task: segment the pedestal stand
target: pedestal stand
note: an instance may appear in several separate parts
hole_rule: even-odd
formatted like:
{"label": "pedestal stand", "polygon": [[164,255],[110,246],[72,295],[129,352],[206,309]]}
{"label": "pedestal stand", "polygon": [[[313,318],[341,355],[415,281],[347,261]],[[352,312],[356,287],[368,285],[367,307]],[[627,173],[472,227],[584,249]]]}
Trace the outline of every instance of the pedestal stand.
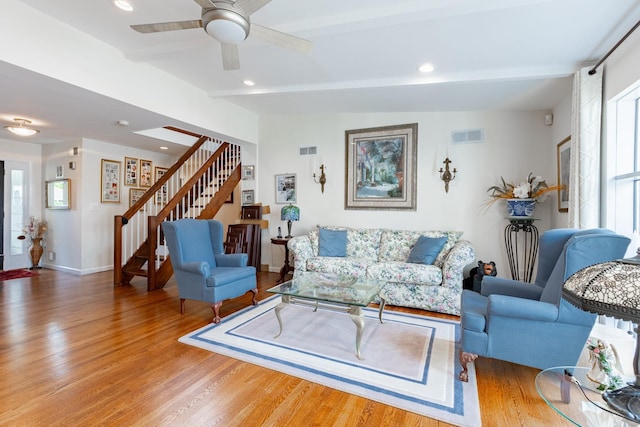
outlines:
{"label": "pedestal stand", "polygon": [[[516,217],[507,217],[509,222],[504,231],[504,237],[506,250],[512,279],[527,282],[531,282],[538,250],[539,238],[539,234],[537,229],[533,223],[536,219],[532,218]],[[523,270],[523,278],[520,277],[520,268],[522,264]]]}

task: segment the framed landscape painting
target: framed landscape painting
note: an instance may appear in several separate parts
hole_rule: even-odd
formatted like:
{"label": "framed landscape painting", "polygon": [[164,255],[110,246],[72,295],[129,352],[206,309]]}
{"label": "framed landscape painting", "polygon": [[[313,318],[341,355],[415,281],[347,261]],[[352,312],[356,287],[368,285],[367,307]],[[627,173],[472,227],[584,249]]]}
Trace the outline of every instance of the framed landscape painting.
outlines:
{"label": "framed landscape painting", "polygon": [[557,146],[557,164],[558,184],[562,188],[557,192],[558,196],[558,208],[559,212],[568,212],[569,200],[570,169],[571,153],[571,145],[570,136],[561,141]]}
{"label": "framed landscape painting", "polygon": [[345,209],[384,210],[416,210],[416,168],[418,123],[346,131],[346,176]]}

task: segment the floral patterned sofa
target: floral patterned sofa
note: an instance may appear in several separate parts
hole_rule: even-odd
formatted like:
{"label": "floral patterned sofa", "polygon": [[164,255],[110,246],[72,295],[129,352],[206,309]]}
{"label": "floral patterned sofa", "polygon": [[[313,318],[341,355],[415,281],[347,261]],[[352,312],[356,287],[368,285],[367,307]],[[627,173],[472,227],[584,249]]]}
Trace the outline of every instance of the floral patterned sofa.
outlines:
{"label": "floral patterned sofa", "polygon": [[[412,307],[438,312],[459,315],[461,294],[463,287],[463,269],[475,260],[474,249],[470,242],[460,239],[462,232],[446,231],[423,231],[380,229],[359,229],[343,227],[320,227],[335,230],[347,230],[346,257],[331,257],[319,256],[319,229],[311,230],[308,235],[294,237],[288,243],[288,247],[294,258],[295,275],[305,271],[321,272],[379,279],[389,282],[383,292],[387,304],[399,306]],[[435,238],[446,237],[446,241],[432,265],[411,263],[407,262],[410,252],[420,236]]]}

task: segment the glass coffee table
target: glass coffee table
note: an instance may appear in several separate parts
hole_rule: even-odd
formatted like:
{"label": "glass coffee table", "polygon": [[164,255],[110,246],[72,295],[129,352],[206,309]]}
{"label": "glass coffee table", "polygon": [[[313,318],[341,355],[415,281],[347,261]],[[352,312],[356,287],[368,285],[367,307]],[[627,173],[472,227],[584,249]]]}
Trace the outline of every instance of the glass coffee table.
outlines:
{"label": "glass coffee table", "polygon": [[336,311],[348,313],[356,326],[356,355],[358,359],[362,360],[360,345],[365,323],[362,308],[368,306],[376,297],[380,297],[379,319],[382,324],[382,315],[386,301],[380,294],[387,282],[364,278],[356,278],[331,274],[307,272],[298,274],[291,280],[269,289],[268,292],[281,295],[282,301],[275,307],[275,312],[279,325],[279,332],[275,337],[279,337],[283,330],[283,324],[280,312],[289,305],[301,305],[311,307],[315,310],[320,309]]}
{"label": "glass coffee table", "polygon": [[588,375],[592,368],[564,366],[551,368],[542,371],[536,376],[535,383],[538,393],[545,401],[550,406],[559,414],[576,425],[587,427],[598,427],[606,425],[620,427],[639,426],[635,422],[627,420],[613,411],[603,399],[601,393],[589,386],[590,382]]}

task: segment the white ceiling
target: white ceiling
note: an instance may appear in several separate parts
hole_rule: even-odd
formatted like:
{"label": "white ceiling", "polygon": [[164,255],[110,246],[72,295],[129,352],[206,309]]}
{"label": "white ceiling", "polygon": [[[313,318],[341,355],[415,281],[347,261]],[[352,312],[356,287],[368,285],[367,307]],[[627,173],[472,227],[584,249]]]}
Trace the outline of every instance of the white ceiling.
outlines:
{"label": "white ceiling", "polygon": [[[127,59],[148,63],[194,85],[213,98],[221,98],[259,114],[319,113],[342,112],[365,113],[415,111],[463,111],[487,109],[549,110],[571,92],[571,76],[579,67],[596,63],[640,18],[640,0],[393,0],[274,0],[251,16],[253,22],[312,41],[315,47],[308,56],[268,44],[251,36],[239,46],[241,70],[227,71],[222,70],[220,44],[200,29],[139,35],[128,25],[200,18],[201,8],[192,0],[133,0],[136,10],[127,14],[113,7],[109,0],[22,0],[22,2],[122,51]],[[5,125],[27,92],[39,102],[29,115],[57,124],[55,130],[40,134],[29,141],[45,143],[80,136],[122,142],[124,130],[113,124],[122,118],[144,122],[149,128],[166,125],[169,118],[0,62],[0,119]],[[427,61],[435,66],[435,72],[422,75],[416,68]],[[131,136],[127,143],[143,146],[151,138]],[[253,88],[242,85],[245,78],[257,83]],[[1,137],[11,140],[6,131]]]}

